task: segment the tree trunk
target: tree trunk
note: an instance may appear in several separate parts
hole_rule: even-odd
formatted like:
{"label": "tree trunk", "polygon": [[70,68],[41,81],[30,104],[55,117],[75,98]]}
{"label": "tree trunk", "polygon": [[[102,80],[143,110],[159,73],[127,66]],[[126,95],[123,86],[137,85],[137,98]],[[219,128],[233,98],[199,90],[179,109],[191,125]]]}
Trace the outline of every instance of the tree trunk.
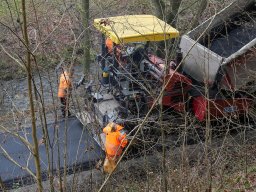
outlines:
{"label": "tree trunk", "polygon": [[[181,4],[182,0],[170,0],[170,5],[166,4],[163,0],[151,0],[152,7],[154,11],[154,15],[166,22],[174,27],[176,27],[176,24],[178,16],[179,9]],[[158,48],[157,55],[160,57],[166,57],[161,50],[163,50],[165,47],[165,43],[161,42],[159,42],[158,44],[159,50]],[[175,45],[176,44],[174,44],[169,47],[169,50],[172,50]],[[170,8],[168,10],[168,7],[172,7]],[[171,52],[172,51],[168,52],[171,53]]]}
{"label": "tree trunk", "polygon": [[[154,12],[155,15],[159,18],[166,21],[166,22],[174,27],[176,27],[179,10],[182,0],[170,0],[170,4],[171,9],[167,9],[167,8],[169,5],[165,4],[163,0],[151,0],[151,2]],[[199,23],[198,21],[203,12],[207,6],[208,0],[200,0],[199,3],[198,10],[197,8],[196,14],[194,18],[191,22],[192,23],[191,28],[192,28],[196,27]]]}
{"label": "tree trunk", "polygon": [[165,5],[163,1],[161,0],[151,0],[152,8],[153,6],[155,16],[156,16],[161,19],[163,20],[164,18]]}
{"label": "tree trunk", "polygon": [[178,16],[179,10],[182,0],[172,0],[170,1],[171,7],[171,9],[167,16],[167,23],[171,24],[172,26],[176,27],[177,20]]}
{"label": "tree trunk", "polygon": [[195,28],[199,23],[199,21],[198,21],[203,12],[207,6],[208,1],[206,0],[201,0],[201,1],[196,14],[192,22],[191,29]]}
{"label": "tree trunk", "polygon": [[22,0],[23,23],[23,31],[26,49],[26,57],[27,63],[26,67],[27,71],[28,87],[29,100],[30,104],[30,109],[32,124],[32,136],[34,147],[33,145],[33,150],[32,150],[34,158],[36,170],[36,174],[38,189],[38,191],[42,192],[43,191],[41,173],[40,160],[38,148],[38,141],[36,133],[36,122],[35,115],[33,98],[32,89],[32,81],[31,62],[31,54],[29,48],[29,42],[27,30],[26,10],[25,0]]}
{"label": "tree trunk", "polygon": [[83,23],[85,31],[84,36],[84,46],[83,44],[84,50],[84,74],[85,74],[87,78],[89,73],[90,67],[90,38],[89,21],[89,0],[82,0],[83,12]]}
{"label": "tree trunk", "polygon": [[176,25],[178,13],[182,0],[170,0],[170,3],[171,9],[168,9],[166,8],[170,6],[166,4],[165,4],[163,0],[151,0],[151,3],[154,10],[154,14],[159,18],[165,21],[169,24],[175,27],[176,27]]}

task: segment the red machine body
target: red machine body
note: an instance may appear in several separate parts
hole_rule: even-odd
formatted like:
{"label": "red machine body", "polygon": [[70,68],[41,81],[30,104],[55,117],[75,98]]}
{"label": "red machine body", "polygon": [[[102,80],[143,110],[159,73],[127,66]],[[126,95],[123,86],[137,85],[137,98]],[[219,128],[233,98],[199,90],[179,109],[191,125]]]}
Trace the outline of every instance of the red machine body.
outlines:
{"label": "red machine body", "polygon": [[165,88],[162,101],[163,106],[171,108],[179,112],[184,112],[186,109],[186,102],[188,99],[188,92],[191,88],[191,80],[185,76],[176,71],[175,70],[175,64],[174,62],[170,62],[169,66],[168,64],[168,69],[165,69],[165,61],[158,57],[154,55],[149,55],[149,59],[154,65],[158,70],[151,71],[151,75],[158,79],[164,86]]}
{"label": "red machine body", "polygon": [[[148,54],[146,61],[145,59],[140,62],[143,66],[147,68],[146,73],[144,73],[146,79],[154,79],[157,85],[152,85],[151,89],[155,89],[157,94],[161,93],[162,87],[164,87],[164,91],[162,100],[162,104],[165,108],[169,108],[181,113],[189,111],[200,121],[205,121],[209,112],[210,116],[210,120],[212,121],[224,118],[234,117],[238,117],[247,113],[249,108],[253,101],[251,98],[241,95],[241,93],[236,95],[231,92],[229,93],[232,95],[227,97],[222,95],[220,90],[214,91],[217,93],[210,94],[207,99],[204,93],[204,85],[197,85],[194,81],[184,74],[182,74],[176,70],[176,63],[172,61],[168,64],[162,59],[156,55]],[[147,99],[147,104],[150,108],[154,102],[154,98],[146,95]],[[119,62],[119,67],[124,68],[126,61],[122,62]],[[227,75],[224,75],[222,80],[227,78]],[[212,92],[211,88],[209,88],[209,92]],[[196,90],[200,88],[200,91]],[[196,91],[196,94],[192,93]]]}
{"label": "red machine body", "polygon": [[203,96],[200,96],[193,98],[192,107],[193,112],[195,116],[199,121],[203,121],[208,118],[207,117],[208,113],[209,110],[210,120],[216,120],[224,118],[222,117],[228,117],[226,118],[232,117],[237,118],[243,114],[247,114],[248,112],[249,106],[251,105],[252,101],[251,99],[245,98],[240,98],[232,99],[234,98],[226,99],[208,99]]}
{"label": "red machine body", "polygon": [[[162,101],[161,101],[164,107],[172,109],[178,112],[183,112],[188,111],[192,112],[199,121],[205,121],[209,112],[210,116],[210,120],[217,120],[222,118],[237,117],[247,113],[250,105],[251,105],[253,101],[250,97],[236,96],[226,97],[221,94],[214,94],[207,98],[204,94],[202,90],[197,92],[197,94],[193,94],[191,93],[193,89],[197,89],[196,86],[190,78],[183,74],[179,73],[176,69],[176,65],[172,60],[168,65],[164,60],[159,57],[155,55],[149,54],[148,56],[149,62],[144,61],[144,65],[146,65],[149,70],[146,72],[150,74],[150,79],[154,79],[157,80],[158,85],[154,85],[160,94],[161,88],[164,87],[164,91]],[[147,101],[149,107],[151,107],[155,98],[148,96]],[[227,77],[225,75],[222,79]],[[166,69],[165,66],[169,66]]]}

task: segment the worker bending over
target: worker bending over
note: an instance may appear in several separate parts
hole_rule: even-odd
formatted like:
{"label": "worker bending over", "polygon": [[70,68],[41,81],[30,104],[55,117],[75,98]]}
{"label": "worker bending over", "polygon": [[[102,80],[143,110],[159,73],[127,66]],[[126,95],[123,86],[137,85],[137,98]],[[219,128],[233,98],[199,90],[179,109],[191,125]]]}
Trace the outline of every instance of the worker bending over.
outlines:
{"label": "worker bending over", "polygon": [[105,159],[103,168],[105,173],[110,173],[115,169],[117,161],[121,155],[124,147],[127,145],[128,141],[126,137],[126,133],[123,130],[124,127],[115,123],[110,122],[103,130],[103,131],[106,135],[105,145],[106,157]]}
{"label": "worker bending over", "polygon": [[58,97],[60,98],[61,106],[62,116],[65,117],[66,117],[66,113],[68,117],[69,116],[72,114],[69,111],[69,99],[71,95],[72,87],[71,79],[73,72],[72,70],[70,73],[65,69],[66,70],[63,70],[60,76],[58,92]]}

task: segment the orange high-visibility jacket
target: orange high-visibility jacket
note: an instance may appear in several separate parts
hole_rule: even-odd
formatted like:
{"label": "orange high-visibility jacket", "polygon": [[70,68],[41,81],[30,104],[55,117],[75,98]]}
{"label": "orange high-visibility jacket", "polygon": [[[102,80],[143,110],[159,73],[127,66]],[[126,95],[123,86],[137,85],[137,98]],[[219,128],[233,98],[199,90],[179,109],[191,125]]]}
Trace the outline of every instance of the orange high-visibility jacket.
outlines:
{"label": "orange high-visibility jacket", "polygon": [[106,38],[105,44],[107,48],[108,52],[108,53],[112,53],[113,51],[113,42],[110,38]]}
{"label": "orange high-visibility jacket", "polygon": [[[112,157],[121,155],[122,151],[122,147],[123,148],[127,145],[128,141],[126,138],[126,133],[124,133],[121,131],[123,128],[123,127],[114,123],[109,123],[103,130],[104,133],[106,134],[105,149],[108,156]],[[117,129],[115,132],[111,132],[112,126],[115,126],[113,125],[117,125]]]}
{"label": "orange high-visibility jacket", "polygon": [[71,88],[71,81],[69,73],[67,71],[63,71],[65,72],[61,74],[60,79],[58,91],[58,97],[66,97],[67,93],[67,90]]}

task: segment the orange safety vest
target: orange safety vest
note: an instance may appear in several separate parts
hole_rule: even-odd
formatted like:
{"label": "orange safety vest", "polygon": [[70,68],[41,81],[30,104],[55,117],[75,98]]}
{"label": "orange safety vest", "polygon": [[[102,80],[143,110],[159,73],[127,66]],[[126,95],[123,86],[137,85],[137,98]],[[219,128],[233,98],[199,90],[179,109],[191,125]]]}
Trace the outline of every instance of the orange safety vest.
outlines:
{"label": "orange safety vest", "polygon": [[109,38],[107,38],[105,42],[106,48],[107,46],[108,53],[112,53],[113,51],[113,41]]}
{"label": "orange safety vest", "polygon": [[[120,156],[122,152],[122,148],[123,148],[127,145],[128,141],[126,138],[126,133],[122,133],[121,131],[123,128],[123,127],[117,124],[113,123],[109,123],[103,130],[103,131],[106,135],[105,148],[107,155],[107,156],[112,157],[116,156]],[[115,126],[113,125],[117,125],[117,128],[115,132],[111,132],[112,126]]]}
{"label": "orange safety vest", "polygon": [[58,91],[58,97],[62,98],[65,97],[66,97],[68,89],[72,88],[71,87],[71,83],[70,76],[68,72],[64,71],[65,72],[61,74],[60,79]]}

